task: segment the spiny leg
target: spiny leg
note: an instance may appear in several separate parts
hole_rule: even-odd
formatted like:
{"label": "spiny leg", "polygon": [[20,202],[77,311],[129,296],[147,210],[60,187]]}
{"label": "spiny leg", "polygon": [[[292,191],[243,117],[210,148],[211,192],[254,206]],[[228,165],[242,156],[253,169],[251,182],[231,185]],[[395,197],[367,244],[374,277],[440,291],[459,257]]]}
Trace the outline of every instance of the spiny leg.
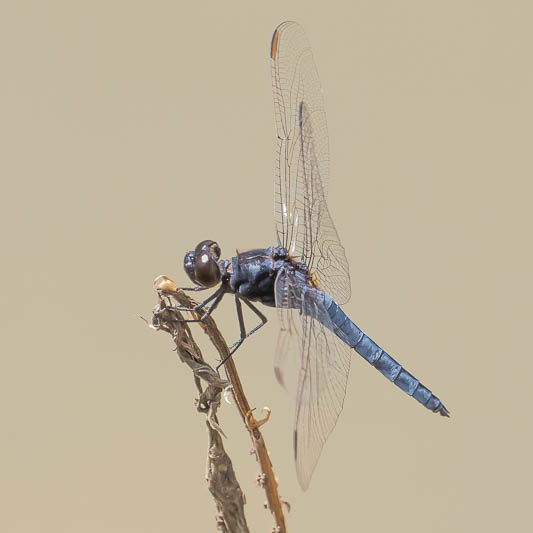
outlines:
{"label": "spiny leg", "polygon": [[[244,298],[244,303],[258,316],[261,322],[246,334],[245,338],[247,338],[257,331],[258,330],[267,323],[268,320],[266,316],[257,309],[252,303],[245,299]],[[245,339],[242,339],[241,341],[241,342]],[[235,348],[233,351],[237,350]]]}
{"label": "spiny leg", "polygon": [[[220,294],[224,292],[224,288],[221,287],[204,300],[196,305],[190,308],[186,307],[176,306],[169,306],[164,309],[167,309],[177,311],[186,311],[190,312],[200,310],[208,303],[212,300],[218,297]],[[202,287],[198,290],[205,290],[207,287]],[[196,290],[195,288],[190,288],[186,290]]]}
{"label": "spiny leg", "polygon": [[222,286],[202,302],[191,308],[183,307],[172,306],[166,307],[162,309],[155,314],[161,313],[166,310],[184,311],[191,312],[197,311],[205,307],[206,304],[212,300],[214,300],[211,304],[205,311],[200,319],[180,319],[177,321],[184,322],[201,322],[205,320],[212,312],[217,306],[227,290]]}
{"label": "spiny leg", "polygon": [[267,317],[261,313],[249,300],[243,299],[244,303],[258,316],[261,322],[248,332],[246,332],[246,328],[244,322],[244,318],[242,312],[242,308],[241,299],[237,293],[235,295],[235,301],[240,331],[240,339],[231,345],[229,348],[230,354],[217,365],[216,370],[217,370],[231,357],[244,341],[247,338],[267,323]]}
{"label": "spiny leg", "polygon": [[[210,297],[209,300],[214,299],[210,306],[206,309],[204,313],[200,319],[184,319],[179,322],[202,322],[209,317],[214,310],[218,305],[225,293],[225,290],[222,288],[215,292],[215,296]],[[197,305],[191,310],[196,310]],[[185,310],[189,311],[188,309]]]}

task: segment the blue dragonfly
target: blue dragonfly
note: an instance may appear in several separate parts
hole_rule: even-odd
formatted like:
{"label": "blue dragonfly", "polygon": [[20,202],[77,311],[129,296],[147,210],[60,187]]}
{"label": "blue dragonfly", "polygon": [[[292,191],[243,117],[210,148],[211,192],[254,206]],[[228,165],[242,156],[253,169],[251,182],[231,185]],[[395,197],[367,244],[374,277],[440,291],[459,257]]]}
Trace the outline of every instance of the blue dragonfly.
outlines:
{"label": "blue dragonfly", "polygon": [[[273,94],[277,132],[276,169],[274,204],[277,245],[243,252],[228,260],[220,259],[220,247],[215,241],[204,240],[184,256],[184,269],[195,285],[187,290],[203,290],[219,286],[212,294],[193,309],[204,311],[203,319],[211,314],[225,294],[234,294],[241,337],[230,347],[230,355],[251,335],[266,323],[267,319],[253,302],[276,308],[280,327],[274,365],[276,380],[295,397],[294,448],[297,476],[302,489],[307,489],[325,443],[337,421],[343,406],[352,355],[355,351],[389,380],[428,409],[443,416],[449,416],[449,411],[433,393],[361,330],[339,307],[349,301],[351,290],[348,263],[327,205],[327,188],[329,172],[329,146],[322,88],[308,40],[302,27],[294,22],[283,22],[274,30],[270,53]],[[259,317],[260,323],[247,332],[242,311],[243,303]]]}

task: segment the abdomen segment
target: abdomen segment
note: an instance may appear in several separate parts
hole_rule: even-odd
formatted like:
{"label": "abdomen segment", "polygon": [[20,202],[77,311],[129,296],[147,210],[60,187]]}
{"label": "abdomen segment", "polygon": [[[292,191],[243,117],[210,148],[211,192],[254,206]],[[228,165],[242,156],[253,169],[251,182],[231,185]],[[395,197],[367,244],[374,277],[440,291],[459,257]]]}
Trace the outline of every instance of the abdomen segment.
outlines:
{"label": "abdomen segment", "polygon": [[414,398],[427,408],[448,418],[449,412],[439,399],[415,377],[411,374],[355,325],[332,299],[328,308],[328,313],[333,323],[336,327],[335,333],[368,362],[403,391]]}

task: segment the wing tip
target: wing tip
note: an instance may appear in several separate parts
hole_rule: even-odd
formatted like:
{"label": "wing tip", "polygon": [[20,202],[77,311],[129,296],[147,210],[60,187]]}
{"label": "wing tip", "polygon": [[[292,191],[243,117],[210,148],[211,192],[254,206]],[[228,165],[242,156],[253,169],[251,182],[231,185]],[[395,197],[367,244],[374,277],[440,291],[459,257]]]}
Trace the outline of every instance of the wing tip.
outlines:
{"label": "wing tip", "polygon": [[296,467],[297,479],[302,491],[307,491],[310,485],[311,480],[314,469],[309,473],[304,473],[300,464],[298,461],[297,444],[298,440],[296,428],[293,433],[294,455]]}
{"label": "wing tip", "polygon": [[284,21],[277,26],[274,31],[271,41],[271,47],[270,56],[272,60],[276,60],[278,50],[279,38],[280,34],[284,27],[292,25],[297,25],[297,23],[293,21]]}
{"label": "wing tip", "polygon": [[305,480],[298,476],[298,481],[301,488],[303,492],[307,491],[310,485],[310,480]]}

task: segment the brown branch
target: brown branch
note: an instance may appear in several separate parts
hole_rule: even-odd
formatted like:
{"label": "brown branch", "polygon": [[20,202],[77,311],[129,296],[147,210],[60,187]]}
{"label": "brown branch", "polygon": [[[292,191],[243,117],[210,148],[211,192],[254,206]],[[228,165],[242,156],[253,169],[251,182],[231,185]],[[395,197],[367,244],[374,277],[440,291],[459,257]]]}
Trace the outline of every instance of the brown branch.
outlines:
{"label": "brown branch", "polygon": [[[223,448],[220,434],[223,434],[216,418],[216,410],[220,403],[220,394],[230,383],[232,393],[244,423],[250,435],[256,457],[260,464],[261,472],[257,479],[259,485],[265,489],[268,507],[274,515],[276,526],[273,531],[277,533],[285,533],[286,529],[281,500],[278,493],[278,487],[266,446],[259,427],[269,419],[271,410],[265,407],[266,415],[263,420],[256,420],[246,397],[233,359],[229,357],[224,366],[229,382],[222,379],[214,369],[204,361],[199,349],[192,337],[187,323],[182,321],[182,314],[168,305],[165,297],[171,297],[182,307],[190,309],[196,305],[195,301],[182,291],[176,288],[174,282],[165,276],[159,276],[154,282],[154,287],[158,293],[160,302],[154,311],[153,327],[167,331],[172,335],[180,358],[192,369],[199,392],[198,409],[208,414],[209,451],[208,456],[208,483],[220,514],[219,528],[223,525],[222,531],[248,531],[244,517],[242,492],[236,480],[230,460]],[[223,360],[229,355],[228,347],[214,320],[209,316],[199,323]],[[242,516],[242,520],[229,527],[228,517]],[[196,318],[201,319],[204,312],[200,310],[190,313]],[[207,389],[202,392],[200,379],[208,383]],[[247,529],[236,529],[237,525]]]}

